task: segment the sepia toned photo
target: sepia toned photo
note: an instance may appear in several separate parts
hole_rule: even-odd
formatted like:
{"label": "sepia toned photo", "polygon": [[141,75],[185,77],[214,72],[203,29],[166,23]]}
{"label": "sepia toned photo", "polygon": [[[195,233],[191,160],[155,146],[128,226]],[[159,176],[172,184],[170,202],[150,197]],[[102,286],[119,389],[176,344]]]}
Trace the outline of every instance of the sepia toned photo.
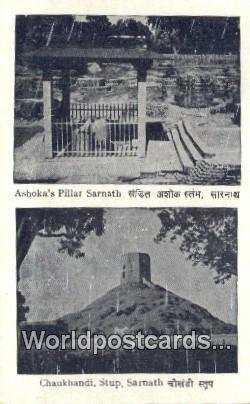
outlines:
{"label": "sepia toned photo", "polygon": [[77,208],[26,208],[16,210],[17,248],[17,368],[19,374],[53,374],[186,373],[238,373],[237,342],[237,210],[230,208],[169,208],[161,209],[139,208]]}
{"label": "sepia toned photo", "polygon": [[240,183],[241,171],[241,143],[240,58],[240,22],[238,17],[194,16],[154,16],[98,15],[17,15],[15,38],[15,111],[14,134],[14,182],[19,183],[118,183],[236,185]]}

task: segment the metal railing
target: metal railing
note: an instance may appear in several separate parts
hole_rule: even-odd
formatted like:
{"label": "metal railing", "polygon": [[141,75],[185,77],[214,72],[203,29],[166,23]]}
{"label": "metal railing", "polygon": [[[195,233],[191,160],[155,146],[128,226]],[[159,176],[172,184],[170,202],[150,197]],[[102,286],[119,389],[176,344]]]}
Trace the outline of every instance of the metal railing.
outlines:
{"label": "metal railing", "polygon": [[67,121],[63,120],[52,123],[53,139],[52,145],[54,157],[67,157],[122,156],[136,156],[138,152],[138,127],[136,122],[126,122],[122,121],[118,122],[105,122],[104,120],[100,120],[98,125],[90,123],[89,121],[81,122],[74,120]]}
{"label": "metal railing", "polygon": [[128,122],[133,121],[137,121],[138,113],[138,108],[137,104],[133,103],[125,104],[98,104],[76,103],[71,103],[70,112],[71,119],[86,120],[90,118],[92,119],[99,118],[103,118],[109,120],[120,120]]}

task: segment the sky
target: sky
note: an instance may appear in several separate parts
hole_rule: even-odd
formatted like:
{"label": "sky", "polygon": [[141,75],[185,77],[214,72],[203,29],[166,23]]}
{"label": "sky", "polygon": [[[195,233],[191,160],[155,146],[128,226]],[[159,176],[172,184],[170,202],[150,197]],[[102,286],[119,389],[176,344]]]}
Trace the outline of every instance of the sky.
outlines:
{"label": "sky", "polygon": [[25,298],[30,310],[27,316],[27,321],[49,321],[60,317],[68,313],[79,311],[114,287],[119,286],[121,273],[121,255],[127,252],[144,252],[149,254],[151,259],[151,278],[153,283],[161,285],[172,292],[197,304],[207,309],[210,313],[224,321],[236,324],[237,305],[236,300],[236,280],[234,276],[224,285],[216,285],[213,279],[215,272],[201,265],[193,267],[191,262],[187,260],[179,248],[179,243],[167,241],[157,244],[153,241],[161,226],[157,213],[148,209],[136,208],[126,208],[122,209],[105,209],[106,222],[104,234],[100,237],[92,234],[84,241],[85,259],[74,259],[65,254],[58,252],[59,238],[43,238],[36,236],[21,267],[21,278],[19,284],[19,288]]}
{"label": "sky", "polygon": [[[109,20],[112,24],[116,24],[119,19],[125,19],[132,18],[145,24],[147,20],[147,18],[146,16],[142,16],[126,15],[125,16],[119,15],[118,16],[114,15],[112,16],[107,16]],[[78,21],[86,21],[86,16],[84,15],[78,15],[74,18]]]}

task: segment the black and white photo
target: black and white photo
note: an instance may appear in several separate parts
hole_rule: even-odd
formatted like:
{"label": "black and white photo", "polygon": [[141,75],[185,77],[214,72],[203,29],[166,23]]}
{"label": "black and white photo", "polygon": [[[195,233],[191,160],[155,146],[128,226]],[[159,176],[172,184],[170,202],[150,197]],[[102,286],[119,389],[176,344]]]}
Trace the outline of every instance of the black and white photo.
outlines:
{"label": "black and white photo", "polygon": [[67,208],[28,208],[16,210],[17,236],[17,312],[18,374],[52,374],[187,373],[234,373],[238,372],[237,347],[237,210],[230,208],[170,208],[160,209],[138,208]]}
{"label": "black and white photo", "polygon": [[25,15],[16,15],[15,99],[14,158],[14,181],[18,183],[121,183],[235,185],[240,184],[241,170],[241,151],[240,120],[241,112],[240,89],[240,21],[238,17],[175,16]]}

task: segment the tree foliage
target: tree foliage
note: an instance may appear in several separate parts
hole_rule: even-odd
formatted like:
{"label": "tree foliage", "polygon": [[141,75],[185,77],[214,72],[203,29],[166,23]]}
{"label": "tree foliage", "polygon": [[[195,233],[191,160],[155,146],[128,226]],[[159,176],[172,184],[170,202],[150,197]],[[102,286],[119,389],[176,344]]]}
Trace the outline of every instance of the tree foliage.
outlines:
{"label": "tree foliage", "polygon": [[17,209],[17,265],[19,268],[23,260],[26,255],[35,236],[46,237],[55,237],[60,239],[58,250],[60,252],[67,252],[71,257],[80,258],[84,257],[84,252],[82,252],[83,243],[87,236],[93,232],[98,236],[102,235],[104,231],[104,218],[102,209],[87,209],[83,208],[65,209],[41,209]]}
{"label": "tree foliage", "polygon": [[222,283],[230,279],[232,275],[237,275],[237,213],[235,209],[217,208],[182,208],[178,209],[169,208],[160,211],[158,215],[162,226],[154,241],[158,243],[167,239],[173,242],[178,238],[180,241],[180,249],[193,264],[193,265],[202,264],[207,267],[216,271],[215,282]]}
{"label": "tree foliage", "polygon": [[17,55],[25,51],[32,49],[36,49],[40,47],[45,46],[48,42],[50,32],[54,44],[60,44],[61,38],[66,38],[74,20],[73,16],[67,15],[59,15],[55,16],[51,15],[29,15],[25,16],[21,15],[16,17],[16,51]]}
{"label": "tree foliage", "polygon": [[153,45],[163,51],[177,53],[196,53],[201,54],[206,53],[210,54],[223,53],[239,53],[240,45],[240,38],[239,19],[234,17],[189,17],[185,16],[179,17],[166,17],[152,16],[147,19],[148,24],[154,33],[153,38]]}
{"label": "tree foliage", "polygon": [[72,46],[95,47],[102,46],[110,35],[125,35],[146,36],[148,45],[155,50],[170,53],[239,53],[240,45],[240,39],[239,18],[233,17],[190,17],[184,16],[180,17],[152,16],[148,17],[146,24],[134,18],[129,17],[119,19],[116,24],[112,24],[107,16],[103,15],[87,16],[84,20],[80,20],[71,15],[29,15],[27,16],[16,16],[16,51],[18,55],[24,51],[44,46],[48,43],[49,36],[52,31],[50,46]]}
{"label": "tree foliage", "polygon": [[[84,246],[84,241],[89,234],[93,233],[100,237],[104,231],[104,214],[103,209],[87,209],[83,208],[65,209],[54,209],[50,208],[46,209],[18,209],[16,212],[16,241],[17,253],[16,257],[17,263],[17,283],[20,279],[20,267],[33,241],[36,236],[45,237],[55,237],[59,239],[58,252],[62,253],[66,253],[70,256],[78,259],[85,257],[85,252],[82,250]],[[25,297],[17,290],[17,318],[19,322],[25,320],[25,316],[29,309],[25,305]]]}
{"label": "tree foliage", "polygon": [[125,19],[119,19],[115,25],[113,26],[113,30],[116,35],[123,35],[146,36],[150,36],[150,31],[147,25],[144,24],[140,21],[138,21],[133,18],[127,18]]}

